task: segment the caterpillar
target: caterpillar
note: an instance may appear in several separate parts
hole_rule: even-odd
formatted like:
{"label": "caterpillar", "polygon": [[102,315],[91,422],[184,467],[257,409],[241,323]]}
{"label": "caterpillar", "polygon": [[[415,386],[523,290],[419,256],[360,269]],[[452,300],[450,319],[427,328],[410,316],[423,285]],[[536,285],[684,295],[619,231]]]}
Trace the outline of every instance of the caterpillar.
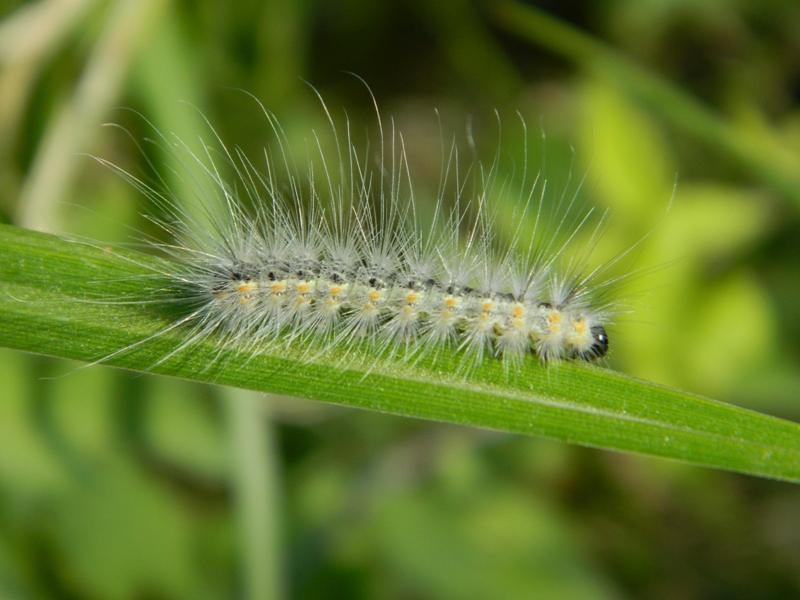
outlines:
{"label": "caterpillar", "polygon": [[[211,127],[216,144],[204,146],[200,155],[182,141],[161,135],[158,143],[197,173],[191,181],[200,207],[190,208],[162,179],[151,185],[104,159],[96,159],[122,176],[151,200],[158,214],[149,218],[172,237],[169,242],[150,242],[171,261],[158,275],[161,282],[148,293],[148,301],[182,306],[183,312],[175,326],[188,330],[185,345],[212,338],[223,348],[236,347],[253,351],[314,338],[317,348],[351,348],[367,346],[369,354],[402,354],[405,360],[454,352],[467,367],[497,358],[516,370],[531,356],[544,363],[566,360],[594,362],[608,355],[610,343],[606,327],[619,309],[610,292],[620,279],[601,279],[608,265],[588,270],[587,258],[604,228],[605,217],[590,231],[589,240],[575,251],[575,240],[589,225],[591,211],[577,211],[577,193],[549,196],[546,180],[539,174],[529,178],[525,163],[520,183],[499,180],[498,157],[488,166],[474,161],[466,176],[459,169],[461,158],[454,144],[442,153],[442,174],[437,195],[425,206],[417,199],[402,134],[384,123],[373,98],[380,136],[377,152],[359,154],[348,120],[342,133],[321,96],[319,98],[336,143],[333,157],[314,132],[304,152],[309,166],[302,171],[275,115],[260,104],[273,138],[259,164],[238,149],[230,150]],[[517,224],[503,241],[494,229],[498,214],[493,194],[506,194],[513,188],[519,191],[510,221]]]}

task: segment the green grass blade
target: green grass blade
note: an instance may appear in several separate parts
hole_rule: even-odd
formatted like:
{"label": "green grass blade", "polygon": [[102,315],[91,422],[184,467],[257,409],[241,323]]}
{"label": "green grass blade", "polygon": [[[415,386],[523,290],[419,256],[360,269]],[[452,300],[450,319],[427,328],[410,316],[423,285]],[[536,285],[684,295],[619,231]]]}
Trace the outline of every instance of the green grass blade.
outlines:
{"label": "green grass blade", "polygon": [[[294,396],[401,415],[555,439],[588,446],[685,460],[691,463],[800,482],[800,425],[631,378],[604,369],[568,363],[547,369],[531,359],[518,374],[508,377],[501,361],[489,360],[466,376],[456,374],[457,359],[441,358],[433,365],[422,362],[412,365],[396,360],[329,354],[310,361],[314,349],[300,344],[278,348],[253,356],[244,351],[221,351],[212,339],[193,346],[164,361],[157,362],[184,342],[185,331],[176,329],[105,360],[107,364],[272,393]],[[0,229],[0,345],[36,353],[89,361],[98,360],[163,330],[175,319],[155,305],[82,302],[78,299],[97,294],[100,283],[108,296],[146,285],[137,276],[149,273],[145,265],[156,259],[132,252],[108,251],[91,245],[3,225]]]}

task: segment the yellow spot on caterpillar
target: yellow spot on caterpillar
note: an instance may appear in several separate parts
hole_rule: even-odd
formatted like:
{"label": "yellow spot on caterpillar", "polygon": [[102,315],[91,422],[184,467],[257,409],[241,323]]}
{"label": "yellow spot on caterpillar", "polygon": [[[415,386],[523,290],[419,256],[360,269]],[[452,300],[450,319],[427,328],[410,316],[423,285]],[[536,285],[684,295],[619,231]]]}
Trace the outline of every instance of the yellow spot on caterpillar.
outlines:
{"label": "yellow spot on caterpillar", "polygon": [[548,317],[549,322],[552,324],[556,324],[561,322],[561,313],[557,311],[552,311]]}
{"label": "yellow spot on caterpillar", "polygon": [[521,318],[524,314],[525,310],[524,306],[520,304],[515,304],[513,312],[513,316],[516,320],[517,319]]}
{"label": "yellow spot on caterpillar", "polygon": [[482,309],[484,312],[488,312],[492,310],[493,306],[493,302],[487,301],[482,305]]}
{"label": "yellow spot on caterpillar", "polygon": [[381,293],[377,291],[372,291],[368,296],[370,300],[375,301],[381,298]]}
{"label": "yellow spot on caterpillar", "polygon": [[445,300],[445,306],[449,308],[453,308],[457,306],[457,301],[455,298],[449,297]]}
{"label": "yellow spot on caterpillar", "polygon": [[584,318],[582,318],[577,320],[573,321],[572,326],[576,333],[580,336],[584,335],[587,331],[586,322]]}
{"label": "yellow spot on caterpillar", "polygon": [[285,284],[282,282],[276,282],[271,285],[271,291],[274,293],[279,293],[285,290]]}
{"label": "yellow spot on caterpillar", "polygon": [[410,304],[416,302],[419,298],[418,294],[412,292],[406,295],[406,302]]}
{"label": "yellow spot on caterpillar", "polygon": [[300,283],[297,287],[297,291],[302,294],[308,293],[309,289],[309,285],[306,283]]}
{"label": "yellow spot on caterpillar", "polygon": [[334,286],[330,288],[329,293],[332,296],[339,296],[342,292],[342,288],[338,286]]}
{"label": "yellow spot on caterpillar", "polygon": [[258,286],[253,282],[241,282],[237,287],[236,291],[241,294],[245,294],[250,293],[256,290]]}

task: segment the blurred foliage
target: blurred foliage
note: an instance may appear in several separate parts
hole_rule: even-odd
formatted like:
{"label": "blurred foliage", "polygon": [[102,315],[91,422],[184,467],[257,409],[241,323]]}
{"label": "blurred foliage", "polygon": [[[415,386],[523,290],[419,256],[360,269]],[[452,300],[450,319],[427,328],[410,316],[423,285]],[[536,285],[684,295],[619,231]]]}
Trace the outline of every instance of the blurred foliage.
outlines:
{"label": "blurred foliage", "polygon": [[[789,0],[692,2],[685,0],[631,0],[535,3],[572,30],[552,29],[556,39],[520,34],[501,17],[504,3],[412,0],[390,2],[289,0],[218,2],[135,0],[46,0],[24,3],[0,1],[0,211],[3,220],[111,241],[131,241],[130,229],[145,230],[143,198],[81,152],[104,157],[138,175],[153,175],[134,143],[101,123],[118,122],[138,141],[157,130],[178,135],[192,145],[210,134],[204,115],[223,139],[256,157],[270,135],[268,124],[246,89],[277,115],[289,142],[303,147],[314,129],[326,145],[330,131],[310,82],[339,121],[347,115],[356,133],[377,126],[369,91],[346,71],[358,74],[403,133],[419,196],[437,189],[443,142],[454,136],[467,155],[466,126],[470,122],[481,158],[490,162],[500,145],[503,169],[519,171],[525,159],[517,111],[529,126],[528,165],[535,170],[544,162],[554,190],[572,190],[587,172],[580,194],[612,215],[596,253],[599,260],[615,256],[648,235],[625,268],[641,270],[621,291],[632,311],[615,327],[612,365],[625,372],[794,419],[800,417],[800,204],[792,173],[800,158],[800,5]],[[0,366],[0,596],[11,598],[226,598],[276,595],[257,573],[281,573],[287,598],[785,598],[800,595],[800,492],[794,486],[680,465],[277,398],[259,400],[251,417],[265,425],[264,446],[238,451],[243,421],[227,391],[2,351]],[[280,523],[273,550],[244,543],[259,517]],[[597,63],[609,50],[638,68],[619,78]],[[265,474],[263,506],[247,507],[247,483]],[[598,43],[588,57],[570,30]],[[146,144],[143,151],[157,166],[170,159]],[[684,100],[702,109],[682,120]],[[636,94],[642,89],[668,90],[666,96]],[[652,74],[668,87],[645,87]],[[537,143],[540,122],[548,141]]]}

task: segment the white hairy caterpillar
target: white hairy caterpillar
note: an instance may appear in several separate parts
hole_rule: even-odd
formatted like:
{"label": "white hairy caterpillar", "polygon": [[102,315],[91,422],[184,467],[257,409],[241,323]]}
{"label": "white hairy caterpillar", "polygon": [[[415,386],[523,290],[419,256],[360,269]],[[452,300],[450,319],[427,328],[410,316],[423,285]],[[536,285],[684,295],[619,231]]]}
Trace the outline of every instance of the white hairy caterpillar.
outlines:
{"label": "white hairy caterpillar", "polygon": [[[322,348],[368,348],[368,355],[401,354],[406,360],[455,352],[467,368],[487,359],[500,359],[515,370],[530,356],[546,363],[561,360],[595,361],[606,356],[610,345],[606,327],[619,308],[609,292],[620,280],[601,277],[609,265],[589,270],[586,261],[604,226],[603,218],[577,250],[573,242],[587,225],[591,211],[574,216],[577,194],[550,197],[543,177],[527,183],[524,167],[512,223],[533,222],[533,236],[523,236],[521,224],[502,242],[493,230],[496,214],[492,194],[507,191],[511,182],[498,181],[496,161],[488,167],[476,163],[467,177],[458,174],[459,155],[453,147],[443,159],[442,178],[428,224],[423,224],[401,135],[391,126],[388,141],[376,105],[380,134],[379,150],[362,158],[354,145],[348,121],[342,139],[323,101],[338,153],[330,157],[314,133],[307,152],[308,172],[300,172],[278,121],[268,110],[263,110],[275,139],[258,165],[239,150],[229,151],[218,137],[218,150],[204,145],[202,157],[192,152],[185,143],[160,137],[159,144],[201,171],[192,181],[201,210],[186,208],[163,181],[151,186],[107,161],[98,158],[149,197],[161,214],[152,219],[173,241],[150,243],[172,260],[155,273],[145,302],[181,306],[180,318],[164,332],[184,328],[187,341],[162,361],[197,342],[212,338],[222,347],[244,348],[252,352],[314,338]],[[448,188],[456,199],[451,207],[444,201]],[[467,180],[473,180],[475,192],[467,191]],[[232,171],[231,183],[222,173],[225,169]]]}

